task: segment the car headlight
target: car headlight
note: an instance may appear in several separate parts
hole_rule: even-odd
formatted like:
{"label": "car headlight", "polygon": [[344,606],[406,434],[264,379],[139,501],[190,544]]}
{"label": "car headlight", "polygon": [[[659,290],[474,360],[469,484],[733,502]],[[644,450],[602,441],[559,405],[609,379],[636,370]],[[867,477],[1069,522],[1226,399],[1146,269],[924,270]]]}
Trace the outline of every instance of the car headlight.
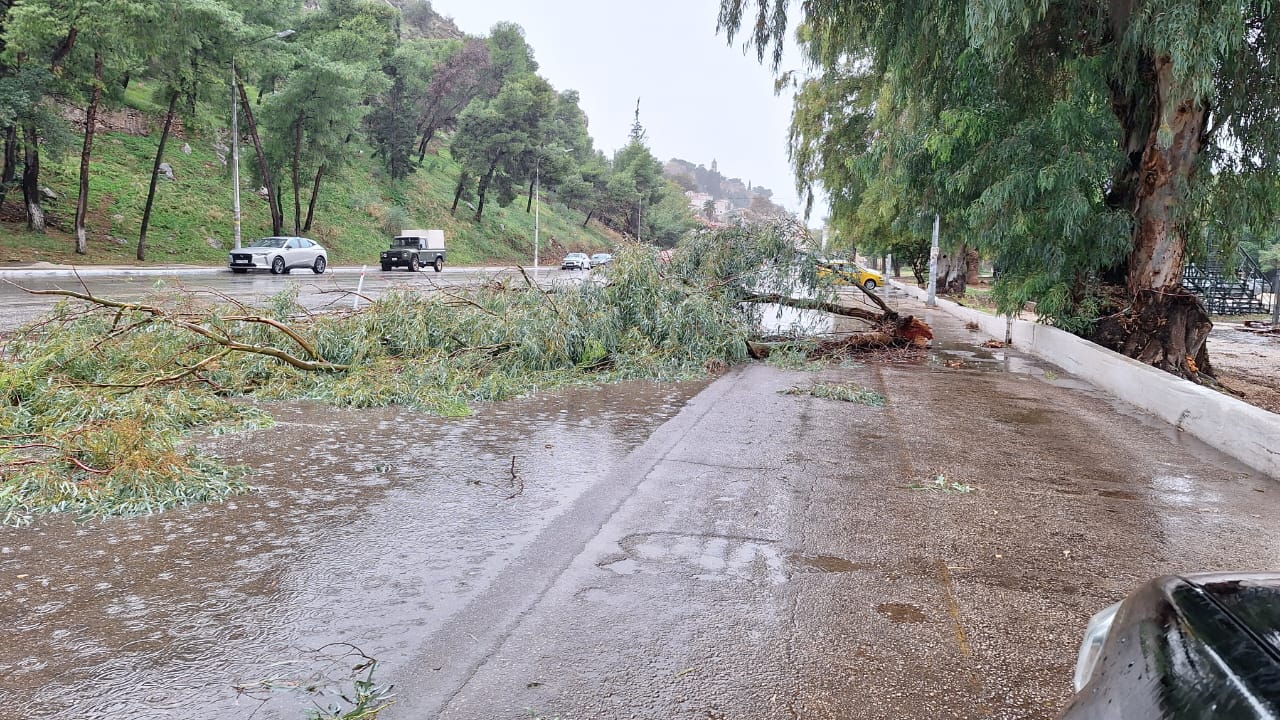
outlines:
{"label": "car headlight", "polygon": [[1102,651],[1121,603],[1117,602],[1094,615],[1089,621],[1079,653],[1073,680],[1074,689],[1078,692],[1087,685],[1102,655]]}

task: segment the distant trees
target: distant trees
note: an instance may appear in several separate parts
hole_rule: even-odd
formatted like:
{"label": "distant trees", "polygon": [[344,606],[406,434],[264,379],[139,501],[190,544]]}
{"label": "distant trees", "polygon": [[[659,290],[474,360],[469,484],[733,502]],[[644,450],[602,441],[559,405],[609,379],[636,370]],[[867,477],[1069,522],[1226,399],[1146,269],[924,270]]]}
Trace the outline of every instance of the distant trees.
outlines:
{"label": "distant trees", "polygon": [[[145,260],[154,210],[165,201],[160,171],[175,128],[201,132],[225,117],[229,91],[237,97],[239,126],[251,146],[249,182],[264,189],[274,234],[311,232],[321,211],[324,184],[361,153],[371,151],[392,182],[405,178],[424,161],[434,138],[451,132],[450,155],[460,165],[453,206],[472,201],[477,223],[493,201],[506,208],[523,192],[530,212],[536,183],[558,201],[618,231],[665,243],[690,226],[691,215],[678,189],[663,178],[662,167],[647,148],[638,121],[630,143],[610,157],[593,147],[577,91],[558,91],[538,73],[539,66],[520,26],[498,22],[484,38],[422,38],[442,21],[427,1],[415,0],[399,10],[382,0],[324,0],[307,10],[299,0],[0,0],[0,201],[20,187],[29,228],[44,230],[40,160],[80,144],[80,175],[75,214],[76,252],[88,253],[91,208],[89,172],[101,108],[121,104],[132,81],[147,88],[157,109],[158,130],[137,237],[137,257]],[[84,133],[74,140],[70,130],[66,105],[84,107]]]}

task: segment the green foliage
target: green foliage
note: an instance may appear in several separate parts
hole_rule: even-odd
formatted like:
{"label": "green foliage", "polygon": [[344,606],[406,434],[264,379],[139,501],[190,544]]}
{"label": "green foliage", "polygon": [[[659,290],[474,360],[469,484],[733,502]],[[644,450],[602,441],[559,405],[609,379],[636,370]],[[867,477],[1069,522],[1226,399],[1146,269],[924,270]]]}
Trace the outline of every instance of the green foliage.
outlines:
{"label": "green foliage", "polygon": [[789,395],[807,395],[815,397],[878,407],[886,406],[887,401],[884,395],[854,383],[816,383],[810,386],[802,388],[794,387],[782,392]]}
{"label": "green foliage", "polygon": [[[1205,3],[1198,0],[1140,0],[1129,4],[1094,0],[1003,0],[964,4],[919,0],[857,3],[806,0],[798,38],[817,75],[799,86],[792,126],[792,157],[802,192],[822,188],[830,195],[836,232],[861,248],[888,249],[903,235],[928,236],[921,218],[942,216],[944,243],[978,248],[1003,268],[996,297],[1005,312],[1033,299],[1041,316],[1066,328],[1085,330],[1104,306],[1099,284],[1125,278],[1132,289],[1177,279],[1180,266],[1154,270],[1153,262],[1135,251],[1167,233],[1173,246],[1195,252],[1210,236],[1221,245],[1248,241],[1280,216],[1280,125],[1273,121],[1280,88],[1274,81],[1274,59],[1280,46],[1280,18],[1269,2]],[[776,67],[787,30],[789,0],[722,0],[719,23],[732,39],[743,30],[764,59],[770,49]],[[1180,126],[1203,142],[1175,146]],[[1171,157],[1188,161],[1164,172],[1147,172]]]}
{"label": "green foliage", "polygon": [[[0,361],[0,514],[12,525],[43,511],[99,515],[149,513],[177,504],[213,500],[246,490],[240,469],[225,467],[191,447],[186,434],[198,428],[226,431],[269,423],[253,405],[236,400],[311,399],[349,408],[400,404],[447,416],[466,415],[473,403],[500,400],[571,385],[641,378],[672,380],[704,376],[708,367],[742,361],[757,318],[740,307],[759,281],[779,288],[813,274],[794,268],[806,258],[793,246],[794,226],[774,225],[695,235],[679,248],[671,265],[661,267],[653,247],[635,244],[622,247],[601,282],[592,280],[547,292],[521,284],[485,284],[458,294],[403,289],[391,291],[358,312],[315,316],[297,305],[296,292],[277,295],[264,308],[218,307],[217,301],[160,286],[139,306],[83,311],[65,302],[54,314],[11,338]],[[344,366],[336,371],[307,371],[263,353],[227,351],[218,336],[247,347],[278,348],[300,357]],[[265,317],[289,325],[308,342],[304,345],[252,317]],[[193,326],[209,328],[208,336],[191,332]]]}

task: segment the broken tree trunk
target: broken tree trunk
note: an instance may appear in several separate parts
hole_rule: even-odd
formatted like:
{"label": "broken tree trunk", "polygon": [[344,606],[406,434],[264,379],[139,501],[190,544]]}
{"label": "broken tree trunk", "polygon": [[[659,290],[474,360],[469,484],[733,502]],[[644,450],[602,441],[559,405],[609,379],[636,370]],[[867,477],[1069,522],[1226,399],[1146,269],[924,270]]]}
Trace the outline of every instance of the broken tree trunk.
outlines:
{"label": "broken tree trunk", "polygon": [[[898,347],[924,347],[933,336],[928,324],[913,316],[903,316],[892,310],[873,292],[857,286],[883,312],[877,313],[867,309],[813,299],[792,298],[778,294],[760,294],[744,298],[743,302],[777,304],[797,309],[821,311],[866,321],[870,325],[866,331],[852,333],[841,337],[819,341],[809,352],[811,358],[846,355],[854,351]],[[766,358],[775,347],[792,347],[794,343],[772,343],[755,340],[748,340],[748,354],[757,359]]]}

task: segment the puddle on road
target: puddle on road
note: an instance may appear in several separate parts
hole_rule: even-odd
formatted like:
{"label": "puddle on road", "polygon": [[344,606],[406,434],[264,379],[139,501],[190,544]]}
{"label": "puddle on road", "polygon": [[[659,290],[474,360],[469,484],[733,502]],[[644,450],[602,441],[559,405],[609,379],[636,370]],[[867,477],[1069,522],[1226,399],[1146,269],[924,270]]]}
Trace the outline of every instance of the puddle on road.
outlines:
{"label": "puddle on road", "polygon": [[[308,700],[288,691],[260,694],[267,702],[235,695],[236,684],[305,679],[325,667],[314,651],[328,643],[349,642],[379,659],[386,680],[430,632],[471,598],[555,516],[683,406],[704,384],[633,384],[577,389],[482,407],[473,418],[446,421],[399,408],[354,411],[304,404],[271,406],[279,422],[272,429],[211,439],[206,448],[259,469],[251,479],[258,491],[222,504],[197,506],[148,517],[76,525],[66,518],[40,518],[32,528],[0,528],[0,625],[8,630],[0,651],[0,720],[44,718],[291,718],[301,718]],[[524,491],[512,500],[511,456],[515,456]]]}
{"label": "puddle on road", "polygon": [[912,604],[898,603],[883,603],[876,607],[876,611],[886,616],[893,624],[921,623],[927,622],[928,618],[921,608]]}
{"label": "puddle on road", "polygon": [[794,573],[846,573],[869,569],[868,565],[856,563],[836,556],[787,553],[772,540],[737,536],[690,534],[656,532],[631,535],[620,540],[618,553],[605,557],[597,566],[620,575],[682,573],[699,580],[753,583],[764,586],[780,585],[788,581]]}

